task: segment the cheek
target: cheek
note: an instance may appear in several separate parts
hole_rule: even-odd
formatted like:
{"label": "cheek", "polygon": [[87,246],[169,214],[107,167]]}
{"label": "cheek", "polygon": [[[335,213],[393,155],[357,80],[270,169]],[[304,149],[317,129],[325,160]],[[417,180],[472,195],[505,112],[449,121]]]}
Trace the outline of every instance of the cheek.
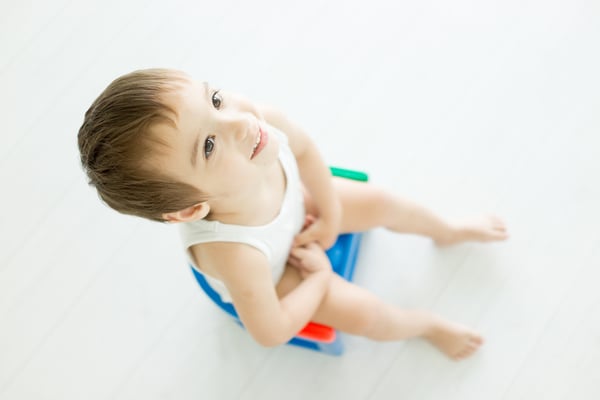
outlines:
{"label": "cheek", "polygon": [[222,170],[223,183],[227,186],[234,189],[244,185],[251,180],[255,172],[253,168],[249,168],[247,164],[241,160],[232,160],[228,163],[227,167]]}

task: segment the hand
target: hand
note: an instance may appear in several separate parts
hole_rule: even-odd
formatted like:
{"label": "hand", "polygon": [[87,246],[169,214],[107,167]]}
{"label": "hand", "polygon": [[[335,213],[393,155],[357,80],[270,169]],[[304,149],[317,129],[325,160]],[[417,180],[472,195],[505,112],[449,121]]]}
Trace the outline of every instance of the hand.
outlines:
{"label": "hand", "polygon": [[323,249],[320,246],[313,242],[301,247],[296,247],[292,248],[288,260],[289,264],[298,269],[300,272],[303,279],[316,272],[327,271],[331,272],[332,270],[331,264]]}
{"label": "hand", "polygon": [[303,229],[295,238],[294,242],[294,246],[303,246],[309,243],[317,242],[324,250],[329,249],[335,242],[339,233],[339,228],[340,218],[331,217],[330,219],[316,218],[311,215],[307,215]]}

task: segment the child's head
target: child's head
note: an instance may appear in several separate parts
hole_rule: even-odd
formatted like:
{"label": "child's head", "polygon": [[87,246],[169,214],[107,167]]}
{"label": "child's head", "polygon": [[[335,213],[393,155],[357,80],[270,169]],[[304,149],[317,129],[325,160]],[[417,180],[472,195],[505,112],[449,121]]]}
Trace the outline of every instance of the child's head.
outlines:
{"label": "child's head", "polygon": [[212,89],[205,83],[195,81],[181,71],[152,69],[132,72],[118,78],[107,87],[88,109],[78,135],[78,140],[82,164],[89,178],[89,183],[95,187],[104,202],[119,212],[158,221],[184,221],[205,217],[217,201],[232,210],[253,192],[255,182],[264,172],[264,167],[277,159],[277,142],[265,140],[263,144],[271,143],[254,158],[254,146],[261,137],[265,137],[261,114],[253,104],[236,95]]}
{"label": "child's head", "polygon": [[78,142],[82,164],[88,176],[90,184],[96,187],[99,195],[106,204],[122,213],[134,215],[153,220],[163,221],[162,213],[183,209],[202,199],[199,190],[187,184],[175,181],[157,168],[153,168],[150,161],[155,149],[165,145],[152,130],[159,124],[176,125],[176,111],[166,101],[166,94],[174,91],[188,79],[183,73],[169,70],[153,69],[133,72],[116,79],[104,90],[87,111],[78,135]]}

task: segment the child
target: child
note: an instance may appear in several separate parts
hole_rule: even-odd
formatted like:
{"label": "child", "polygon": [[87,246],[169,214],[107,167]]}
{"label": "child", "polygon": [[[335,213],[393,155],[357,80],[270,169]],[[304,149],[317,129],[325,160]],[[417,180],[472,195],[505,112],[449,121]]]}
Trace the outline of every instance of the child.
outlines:
{"label": "child", "polygon": [[424,338],[452,359],[462,359],[472,354],[483,343],[480,334],[425,311],[404,310],[385,303],[367,291],[334,275],[323,249],[331,247],[339,233],[361,231],[380,226],[399,232],[428,236],[441,246],[467,241],[494,241],[508,238],[504,224],[496,217],[483,217],[468,223],[450,224],[422,207],[368,184],[332,178],[315,145],[303,131],[275,109],[255,104],[235,94],[218,90],[179,71],[153,69],[133,72],[117,79],[109,85],[88,110],[78,136],[82,164],[103,201],[119,212],[180,225],[182,237],[190,260],[225,301],[232,302],[242,322],[255,340],[266,347],[286,343],[310,320],[331,326],[345,332],[383,341]]}

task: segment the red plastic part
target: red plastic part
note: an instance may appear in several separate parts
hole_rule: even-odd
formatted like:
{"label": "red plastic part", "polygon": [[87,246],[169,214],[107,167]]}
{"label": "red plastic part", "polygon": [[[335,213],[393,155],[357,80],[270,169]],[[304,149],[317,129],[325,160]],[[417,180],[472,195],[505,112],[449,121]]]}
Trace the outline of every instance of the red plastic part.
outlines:
{"label": "red plastic part", "polygon": [[336,331],[331,327],[312,322],[309,322],[297,335],[297,337],[308,340],[316,341],[326,343],[331,343],[335,341],[336,337]]}

